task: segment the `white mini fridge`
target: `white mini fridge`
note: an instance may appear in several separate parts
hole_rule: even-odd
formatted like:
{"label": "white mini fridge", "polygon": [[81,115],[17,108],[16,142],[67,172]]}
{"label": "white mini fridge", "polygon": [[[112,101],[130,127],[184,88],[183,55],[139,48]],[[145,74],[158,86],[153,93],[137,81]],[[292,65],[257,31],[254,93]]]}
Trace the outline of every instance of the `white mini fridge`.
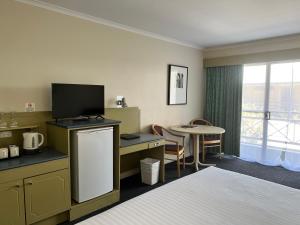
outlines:
{"label": "white mini fridge", "polygon": [[71,156],[72,186],[72,198],[76,201],[80,203],[94,198],[100,196],[113,190],[113,128],[111,127],[83,130],[72,132],[71,140],[72,142]]}

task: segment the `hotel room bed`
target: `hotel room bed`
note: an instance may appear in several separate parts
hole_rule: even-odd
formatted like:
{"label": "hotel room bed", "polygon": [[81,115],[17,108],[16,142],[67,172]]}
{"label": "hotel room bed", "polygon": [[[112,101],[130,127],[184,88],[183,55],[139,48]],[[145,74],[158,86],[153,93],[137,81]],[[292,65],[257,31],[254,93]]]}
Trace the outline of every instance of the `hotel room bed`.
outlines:
{"label": "hotel room bed", "polygon": [[191,225],[300,225],[300,191],[295,189],[263,180],[233,172],[213,167],[209,167],[196,173],[182,178],[153,190],[121,204],[102,213],[77,224],[80,225],[180,225],[184,224]]}

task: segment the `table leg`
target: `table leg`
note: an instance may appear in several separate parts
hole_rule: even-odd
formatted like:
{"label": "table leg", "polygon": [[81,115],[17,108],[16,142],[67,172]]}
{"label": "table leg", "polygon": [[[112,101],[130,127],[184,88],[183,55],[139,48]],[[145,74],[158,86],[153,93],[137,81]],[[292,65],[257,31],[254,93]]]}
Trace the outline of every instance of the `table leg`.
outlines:
{"label": "table leg", "polygon": [[198,166],[199,160],[199,135],[195,134],[193,135],[194,139],[193,137],[194,141],[194,155],[195,167],[197,171],[199,170]]}
{"label": "table leg", "polygon": [[189,162],[185,164],[188,165],[194,165],[195,163],[195,167],[198,172],[199,168],[198,165],[203,166],[217,166],[214,164],[205,164],[200,162],[199,157],[199,136],[201,135],[197,134],[193,134],[193,147],[194,157],[193,162]]}
{"label": "table leg", "polygon": [[[194,165],[195,163],[195,157],[194,156],[196,155],[193,155],[193,160],[191,162],[187,162],[186,160],[185,165]],[[193,148],[193,152],[195,148],[194,146],[194,142],[193,138],[194,140],[194,135],[191,135],[192,139],[191,137],[189,141],[192,142]]]}

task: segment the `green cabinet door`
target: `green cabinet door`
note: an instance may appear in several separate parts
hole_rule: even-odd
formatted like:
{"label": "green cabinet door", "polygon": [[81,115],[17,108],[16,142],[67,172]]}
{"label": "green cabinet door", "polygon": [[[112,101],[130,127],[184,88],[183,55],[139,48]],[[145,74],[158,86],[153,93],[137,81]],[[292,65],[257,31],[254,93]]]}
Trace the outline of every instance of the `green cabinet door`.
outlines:
{"label": "green cabinet door", "polygon": [[30,178],[24,179],[25,195],[26,217],[27,224],[31,224],[37,222],[55,215],[70,209],[71,202],[70,197],[70,189],[68,169],[58,171]]}
{"label": "green cabinet door", "polygon": [[17,181],[16,181],[0,184],[0,224],[11,225],[23,225],[25,224],[24,203],[23,180],[19,180]]}

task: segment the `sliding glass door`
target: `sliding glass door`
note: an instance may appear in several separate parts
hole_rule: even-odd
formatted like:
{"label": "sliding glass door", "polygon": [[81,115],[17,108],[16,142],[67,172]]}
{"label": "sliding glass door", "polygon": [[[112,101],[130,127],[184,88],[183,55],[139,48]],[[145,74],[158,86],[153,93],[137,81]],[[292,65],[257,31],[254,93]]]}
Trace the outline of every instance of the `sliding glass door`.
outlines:
{"label": "sliding glass door", "polygon": [[298,164],[300,169],[300,93],[300,62],[284,62],[282,63],[274,63],[255,65],[244,65],[244,74],[242,116],[241,145],[241,158],[250,161],[256,161],[268,165],[282,165],[286,167],[294,167],[290,169],[296,170],[297,165],[292,165],[291,160]]}
{"label": "sliding glass door", "polygon": [[267,145],[268,148],[278,148],[282,150],[296,151],[300,151],[300,107],[300,63],[280,63],[271,65],[270,82],[270,87],[269,108],[270,114],[268,130]]}
{"label": "sliding glass door", "polygon": [[265,92],[266,80],[266,65],[252,65],[244,67],[243,84],[242,107],[241,135],[241,149],[240,156],[251,161],[255,161],[257,153],[262,151],[264,142],[264,131],[265,123],[264,119],[265,105],[265,98],[266,90]]}

